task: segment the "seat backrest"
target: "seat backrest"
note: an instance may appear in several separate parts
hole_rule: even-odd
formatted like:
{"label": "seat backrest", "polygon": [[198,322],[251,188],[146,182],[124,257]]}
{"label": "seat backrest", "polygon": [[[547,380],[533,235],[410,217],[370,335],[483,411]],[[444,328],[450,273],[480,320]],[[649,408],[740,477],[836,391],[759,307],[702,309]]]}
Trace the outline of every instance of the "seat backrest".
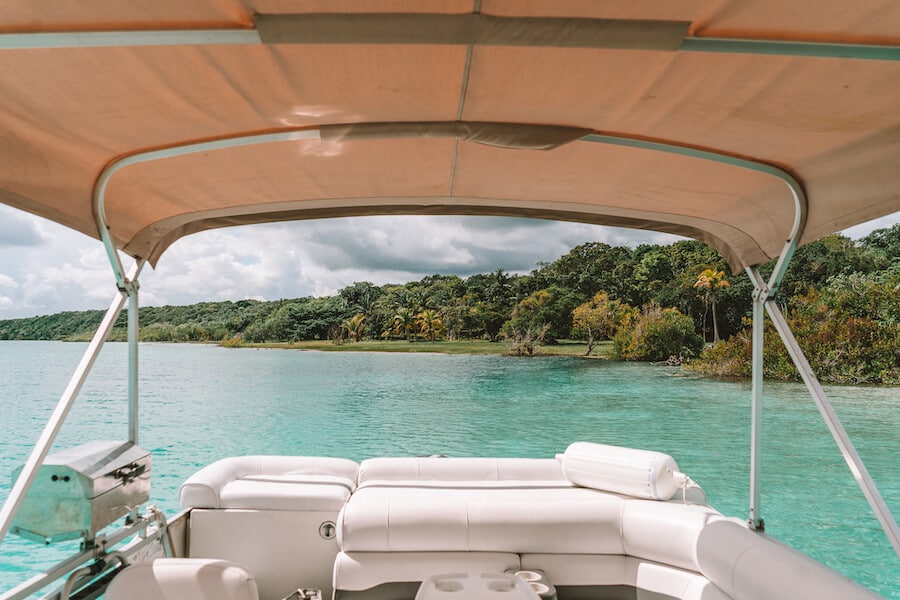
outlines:
{"label": "seat backrest", "polygon": [[180,504],[185,508],[225,508],[295,510],[321,510],[333,508],[339,509],[355,489],[359,466],[356,462],[341,458],[294,456],[243,456],[222,459],[202,469],[190,477],[180,488]]}
{"label": "seat backrest", "polygon": [[228,561],[209,559],[187,559],[163,558],[148,562],[131,565],[114,577],[105,594],[106,600],[258,600],[257,586],[254,577],[241,567]]}
{"label": "seat backrest", "polygon": [[490,482],[537,481],[551,482],[555,485],[570,486],[564,476],[559,462],[554,459],[503,458],[454,458],[432,457],[381,457],[361,461],[359,469],[359,486],[382,484],[386,482],[466,482],[472,485],[480,483],[490,487]]}

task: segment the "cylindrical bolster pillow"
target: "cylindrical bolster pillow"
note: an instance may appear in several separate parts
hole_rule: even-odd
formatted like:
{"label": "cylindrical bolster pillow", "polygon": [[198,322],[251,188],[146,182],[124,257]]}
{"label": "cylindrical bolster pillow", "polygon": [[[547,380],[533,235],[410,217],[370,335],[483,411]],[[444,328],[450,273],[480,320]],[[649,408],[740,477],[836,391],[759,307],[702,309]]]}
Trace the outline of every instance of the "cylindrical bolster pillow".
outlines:
{"label": "cylindrical bolster pillow", "polygon": [[667,501],[672,498],[677,489],[681,488],[681,475],[675,462],[670,456],[657,452],[584,442],[575,442],[568,447],[562,457],[562,466],[565,477],[575,485],[642,498]]}

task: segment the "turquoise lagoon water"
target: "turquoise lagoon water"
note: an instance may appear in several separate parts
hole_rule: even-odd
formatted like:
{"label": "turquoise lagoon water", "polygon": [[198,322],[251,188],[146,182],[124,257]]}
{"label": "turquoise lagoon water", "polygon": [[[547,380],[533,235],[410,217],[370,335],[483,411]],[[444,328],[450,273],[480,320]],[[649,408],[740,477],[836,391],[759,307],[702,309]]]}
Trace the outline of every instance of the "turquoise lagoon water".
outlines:
{"label": "turquoise lagoon water", "polygon": [[[340,456],[357,460],[376,455],[415,455],[552,457],[574,441],[585,440],[659,450],[673,455],[681,468],[705,488],[711,504],[725,514],[744,517],[748,506],[749,388],[745,383],[712,381],[686,375],[676,368],[556,357],[523,359],[507,357],[424,354],[329,353],[252,349],[228,349],[198,345],[141,344],[141,446],[153,453],[152,501],[173,515],[178,509],[177,489],[186,476],[216,459],[240,454],[296,454]],[[900,565],[803,386],[770,382],[767,386],[763,464],[763,512],[768,532],[887,597],[900,598]],[[24,461],[87,345],[56,342],[0,342],[0,502],[9,494],[11,471]],[[832,387],[828,394],[894,514],[900,513],[900,388]],[[90,440],[126,438],[126,345],[108,343],[59,437],[56,449]],[[73,543],[46,548],[10,536],[0,548],[0,591],[9,589],[73,549]]]}

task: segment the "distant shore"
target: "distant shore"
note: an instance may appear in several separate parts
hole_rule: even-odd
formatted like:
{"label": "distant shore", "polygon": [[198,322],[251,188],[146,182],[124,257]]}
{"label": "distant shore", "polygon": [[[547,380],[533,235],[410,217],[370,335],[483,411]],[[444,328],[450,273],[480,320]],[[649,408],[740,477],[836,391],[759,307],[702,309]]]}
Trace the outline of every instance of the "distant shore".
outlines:
{"label": "distant shore", "polygon": [[[422,341],[408,342],[404,340],[365,340],[360,342],[346,341],[340,344],[327,340],[309,341],[266,343],[246,343],[239,346],[249,348],[269,348],[334,352],[378,352],[465,354],[476,355],[507,355],[509,348],[505,343],[480,340],[431,341]],[[562,340],[557,344],[537,346],[535,354],[541,356],[585,356],[588,344],[578,341]],[[612,342],[596,343],[589,358],[609,358],[612,350]]]}

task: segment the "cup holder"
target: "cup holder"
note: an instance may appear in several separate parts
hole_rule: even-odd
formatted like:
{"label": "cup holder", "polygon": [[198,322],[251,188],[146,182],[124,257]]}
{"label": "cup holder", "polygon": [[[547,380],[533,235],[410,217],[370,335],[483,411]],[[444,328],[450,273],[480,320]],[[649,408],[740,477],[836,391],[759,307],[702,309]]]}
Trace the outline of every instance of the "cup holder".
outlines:
{"label": "cup holder", "polygon": [[535,569],[536,570],[527,570],[509,571],[526,582],[537,595],[543,600],[557,600],[557,594],[554,586],[550,582],[543,571]]}
{"label": "cup holder", "polygon": [[550,589],[547,585],[539,582],[529,582],[529,584],[534,591],[542,598],[546,596]]}

